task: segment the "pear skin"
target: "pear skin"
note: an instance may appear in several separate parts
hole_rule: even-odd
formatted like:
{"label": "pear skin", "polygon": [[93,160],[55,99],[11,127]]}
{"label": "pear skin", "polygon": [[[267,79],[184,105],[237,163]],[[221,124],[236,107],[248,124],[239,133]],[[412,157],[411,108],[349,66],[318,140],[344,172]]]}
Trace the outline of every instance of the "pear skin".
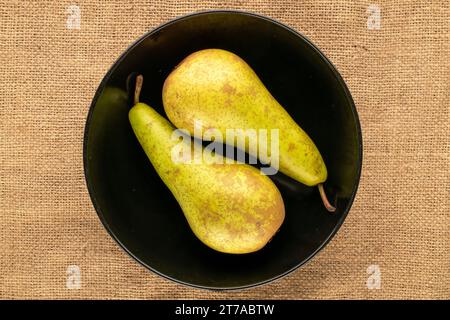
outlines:
{"label": "pear skin", "polygon": [[[194,121],[200,121],[205,129],[215,128],[219,130],[224,134],[227,129],[235,128],[246,129],[279,129],[279,170],[294,179],[308,186],[318,186],[325,205],[330,212],[334,209],[329,203],[323,191],[322,183],[327,180],[327,168],[318,149],[312,140],[291,117],[270,93],[256,74],[248,64],[238,56],[228,51],[220,49],[206,49],[193,53],[184,59],[170,74],[165,81],[163,88],[163,101],[164,109],[169,119],[176,127],[186,129],[194,135]],[[249,145],[255,143],[258,138],[250,136],[246,136]],[[261,159],[260,155],[246,149],[247,152]],[[269,147],[271,143],[269,134],[268,143]],[[227,142],[224,135],[222,140]]]}
{"label": "pear skin", "polygon": [[243,254],[256,251],[265,246],[279,229],[284,219],[285,213],[283,200],[279,191],[275,185],[268,177],[263,175],[254,167],[236,162],[219,164],[202,162],[198,164],[173,161],[172,150],[181,144],[179,139],[173,139],[172,135],[175,128],[152,108],[144,103],[137,103],[129,112],[129,119],[133,130],[142,147],[156,171],[177,200],[194,234],[205,244],[211,248],[224,253]]}

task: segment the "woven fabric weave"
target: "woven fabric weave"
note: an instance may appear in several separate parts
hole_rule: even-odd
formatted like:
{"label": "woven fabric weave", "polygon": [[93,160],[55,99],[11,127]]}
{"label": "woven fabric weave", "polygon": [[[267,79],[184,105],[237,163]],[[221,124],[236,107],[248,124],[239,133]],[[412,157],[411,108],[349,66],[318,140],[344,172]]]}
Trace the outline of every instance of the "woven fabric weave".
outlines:
{"label": "woven fabric weave", "polygon": [[[257,0],[247,1],[76,1],[0,1],[0,298],[146,298],[150,299],[213,298],[310,299],[331,298],[450,298],[450,167],[450,3],[446,1],[389,0],[357,1],[308,0],[302,1]],[[178,285],[149,272],[123,252],[103,228],[90,201],[83,176],[82,147],[84,126],[91,100],[103,76],[119,55],[142,34],[164,22],[187,13],[214,8],[241,9],[269,16],[290,26],[310,38],[334,63],[349,86],[360,116],[364,140],[364,158],[362,178],[356,200],[343,226],[331,243],[304,267],[273,283],[247,290],[230,292],[209,292]],[[67,283],[71,265],[79,266],[81,287],[68,287]],[[378,265],[381,289],[370,289],[371,265]],[[70,26],[71,4],[80,8],[80,29]]]}

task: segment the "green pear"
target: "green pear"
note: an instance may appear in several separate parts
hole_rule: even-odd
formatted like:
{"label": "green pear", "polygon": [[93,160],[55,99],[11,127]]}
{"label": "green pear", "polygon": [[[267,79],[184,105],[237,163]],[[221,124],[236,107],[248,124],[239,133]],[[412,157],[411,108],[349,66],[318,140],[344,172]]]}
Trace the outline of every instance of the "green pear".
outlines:
{"label": "green pear", "polygon": [[[163,88],[163,103],[165,111],[169,119],[176,127],[185,129],[199,138],[195,131],[195,122],[199,120],[205,129],[213,129],[222,132],[222,138],[225,143],[234,144],[234,141],[227,141],[224,133],[231,128],[266,130],[278,129],[279,135],[278,153],[279,157],[279,170],[294,179],[308,186],[318,186],[323,201],[328,210],[332,212],[336,209],[327,201],[322,184],[327,180],[327,168],[318,149],[310,137],[300,127],[270,93],[249,65],[238,56],[228,51],[217,49],[205,49],[191,54],[182,61],[170,74],[165,81]],[[266,163],[268,158],[263,159],[261,154],[271,155],[270,150],[257,141],[259,137],[247,135],[242,138],[247,139],[246,152]],[[258,145],[259,152],[254,149],[249,150],[248,145]],[[267,139],[267,145],[271,145],[272,141],[270,135]],[[240,134],[245,136],[245,131],[241,130]]]}
{"label": "green pear", "polygon": [[[172,193],[179,204],[193,233],[205,244],[215,250],[226,253],[241,254],[257,251],[268,243],[281,226],[285,215],[283,199],[275,184],[266,176],[261,174],[259,170],[249,165],[235,162],[228,163],[218,154],[214,154],[215,162],[202,161],[198,164],[185,161],[179,161],[178,154],[189,149],[189,155],[192,149],[190,137],[187,144],[185,139],[174,138],[174,127],[151,107],[143,103],[138,102],[139,93],[142,82],[142,77],[138,77],[135,104],[129,112],[129,119],[133,130],[142,147],[159,176]],[[197,145],[202,150],[203,146]]]}

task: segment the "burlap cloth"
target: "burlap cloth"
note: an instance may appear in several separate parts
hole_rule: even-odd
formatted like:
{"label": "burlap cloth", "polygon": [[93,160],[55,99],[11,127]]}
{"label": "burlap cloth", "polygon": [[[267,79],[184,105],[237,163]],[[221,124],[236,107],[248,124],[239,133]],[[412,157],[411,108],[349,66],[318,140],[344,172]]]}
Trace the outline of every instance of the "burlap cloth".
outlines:
{"label": "burlap cloth", "polygon": [[[281,299],[322,298],[450,298],[450,242],[449,207],[450,172],[449,61],[450,6],[448,1],[334,1],[330,0],[284,1],[166,1],[63,1],[2,1],[0,8],[0,298],[277,298]],[[174,17],[209,8],[243,9],[269,16],[287,24],[309,37],[335,64],[350,88],[359,112],[364,138],[364,165],[359,192],[345,224],[329,245],[304,267],[273,283],[249,290],[220,293],[188,288],[168,281],[146,270],[123,252],[103,228],[93,208],[84,181],[82,161],[82,145],[84,125],[92,97],[105,73],[121,52],[145,32]],[[66,28],[67,6],[77,4],[81,10],[81,28],[72,30]],[[77,265],[81,273],[81,288],[67,289],[67,273],[69,265]],[[381,289],[368,289],[369,265],[379,265]],[[368,28],[367,19],[372,13],[367,7],[375,3],[381,11],[381,28]]]}

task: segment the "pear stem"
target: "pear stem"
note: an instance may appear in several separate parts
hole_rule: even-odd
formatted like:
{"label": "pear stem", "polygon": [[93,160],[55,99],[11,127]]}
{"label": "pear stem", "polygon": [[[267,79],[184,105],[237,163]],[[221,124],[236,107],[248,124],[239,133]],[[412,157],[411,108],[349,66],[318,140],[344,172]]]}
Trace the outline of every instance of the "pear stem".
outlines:
{"label": "pear stem", "polygon": [[134,104],[137,105],[135,104],[139,103],[139,99],[141,91],[143,84],[143,77],[142,75],[138,75],[136,78],[135,92],[134,95]]}
{"label": "pear stem", "polygon": [[318,187],[321,198],[326,209],[331,213],[336,211],[336,208],[330,204],[330,203],[327,198],[326,194],[323,187],[323,186],[322,182],[321,184],[318,184]]}

